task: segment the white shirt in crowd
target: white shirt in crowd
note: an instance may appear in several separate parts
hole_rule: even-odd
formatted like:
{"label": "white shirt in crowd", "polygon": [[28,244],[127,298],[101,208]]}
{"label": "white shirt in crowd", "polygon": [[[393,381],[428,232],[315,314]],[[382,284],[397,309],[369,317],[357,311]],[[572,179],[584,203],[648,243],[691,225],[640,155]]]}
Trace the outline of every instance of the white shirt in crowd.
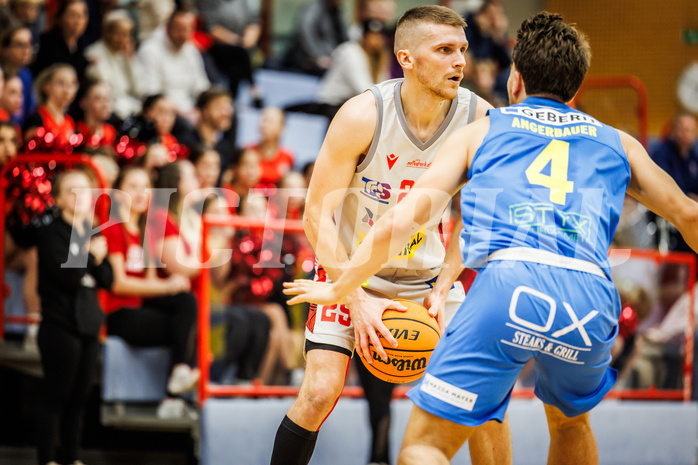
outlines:
{"label": "white shirt in crowd", "polygon": [[378,80],[374,82],[371,75],[368,57],[359,42],[346,42],[339,45],[332,54],[332,65],[323,78],[319,88],[317,98],[319,102],[334,105],[339,105],[351,98],[361,93],[370,87],[389,78],[387,69],[378,76]]}
{"label": "white shirt in crowd", "polygon": [[154,32],[151,37],[142,44],[138,53],[139,58],[148,71],[143,75],[145,87],[145,91],[147,95],[162,93],[166,95],[180,113],[187,113],[193,109],[195,100],[200,93],[211,86],[205,71],[202,55],[192,42],[187,42],[178,52],[174,49],[164,30],[160,29]]}
{"label": "white shirt in crowd", "polygon": [[144,68],[137,57],[127,58],[125,54],[111,52],[102,39],[89,46],[84,53],[91,64],[87,70],[88,75],[94,78],[110,84],[114,111],[119,118],[126,119],[129,115],[141,112],[141,100],[145,95],[145,88],[143,80]]}

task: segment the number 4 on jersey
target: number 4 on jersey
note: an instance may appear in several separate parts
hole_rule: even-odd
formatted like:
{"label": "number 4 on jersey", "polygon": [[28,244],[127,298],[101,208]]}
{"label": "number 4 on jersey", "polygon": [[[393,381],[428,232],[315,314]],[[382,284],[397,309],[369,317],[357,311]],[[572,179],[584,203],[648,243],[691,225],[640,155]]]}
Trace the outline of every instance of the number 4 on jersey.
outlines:
{"label": "number 4 on jersey", "polygon": [[[569,143],[561,140],[552,140],[528,167],[525,172],[529,183],[546,187],[550,189],[550,201],[557,204],[564,205],[566,200],[566,194],[573,192],[574,183],[567,180],[569,157]],[[543,174],[543,171],[550,162],[550,175]]]}

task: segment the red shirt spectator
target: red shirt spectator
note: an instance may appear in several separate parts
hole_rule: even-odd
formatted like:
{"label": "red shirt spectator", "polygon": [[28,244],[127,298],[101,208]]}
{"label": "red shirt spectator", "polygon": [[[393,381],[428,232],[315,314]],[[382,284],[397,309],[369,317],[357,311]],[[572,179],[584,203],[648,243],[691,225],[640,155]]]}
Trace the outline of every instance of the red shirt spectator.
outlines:
{"label": "red shirt spectator", "polygon": [[[75,71],[70,65],[62,64],[55,64],[42,71],[35,81],[41,103],[36,112],[25,120],[24,135],[25,142],[29,143],[35,135],[44,140],[47,146],[58,148],[70,145],[70,138],[75,132],[75,122],[66,112],[67,108],[74,99],[77,91],[77,77]],[[36,130],[42,127],[46,130],[40,132]]]}
{"label": "red shirt spectator", "polygon": [[77,129],[84,139],[83,143],[88,147],[95,148],[103,146],[113,146],[116,139],[116,129],[111,125],[107,123],[112,113],[112,101],[109,88],[107,84],[101,81],[90,79],[82,85],[77,99],[83,114],[82,120],[78,122]]}
{"label": "red shirt spectator", "polygon": [[272,184],[278,184],[285,175],[293,168],[294,158],[292,153],[287,149],[280,147],[280,141],[284,128],[284,122],[285,116],[281,109],[273,107],[268,107],[262,110],[259,129],[261,137],[260,143],[249,147],[260,155],[261,176],[260,183],[265,185]]}
{"label": "red shirt spectator", "polygon": [[111,125],[107,123],[102,124],[98,130],[94,130],[88,126],[85,122],[82,121],[77,124],[77,132],[83,136],[85,146],[95,148],[103,146],[114,146],[116,139],[116,129]]}
{"label": "red shirt spectator", "polygon": [[[119,223],[110,227],[102,232],[107,241],[109,254],[118,254],[123,255],[126,275],[141,278],[145,278],[145,263],[142,245],[140,235],[129,232],[123,223]],[[104,303],[104,311],[108,314],[113,312],[121,308],[137,308],[142,306],[142,298],[135,296],[128,296],[111,293],[109,293],[109,297]]]}
{"label": "red shirt spectator", "polygon": [[260,164],[261,174],[260,183],[265,184],[278,184],[285,175],[292,170],[294,161],[293,155],[289,150],[282,147],[277,147],[275,154],[272,158],[265,158],[261,144],[257,144],[249,147],[260,154]]}
{"label": "red shirt spectator", "polygon": [[[162,209],[152,213],[152,227],[150,231],[151,235],[147,241],[151,251],[156,254],[159,253],[158,248],[158,241],[173,238],[180,240],[186,254],[191,254],[191,246],[184,237],[180,237],[180,228],[178,224],[173,218],[169,211]],[[165,268],[158,268],[158,276],[166,278],[169,274]]]}
{"label": "red shirt spectator", "polygon": [[46,132],[53,134],[55,137],[55,144],[60,146],[61,145],[69,144],[70,137],[75,133],[76,126],[74,120],[69,115],[65,114],[60,122],[53,116],[48,108],[44,105],[40,105],[37,109],[37,113],[41,118],[42,125],[46,130]]}

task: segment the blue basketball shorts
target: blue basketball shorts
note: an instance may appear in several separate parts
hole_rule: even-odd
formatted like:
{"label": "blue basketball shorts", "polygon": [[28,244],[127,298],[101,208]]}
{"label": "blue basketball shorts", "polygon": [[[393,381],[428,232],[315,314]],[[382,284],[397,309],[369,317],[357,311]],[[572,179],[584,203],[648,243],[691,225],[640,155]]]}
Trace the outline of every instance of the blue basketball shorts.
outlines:
{"label": "blue basketball shorts", "polygon": [[608,366],[611,360],[610,352],[617,334],[621,300],[612,281],[589,273],[535,263],[516,261],[491,262],[480,271],[467,296],[436,348],[419,385],[407,394],[423,410],[453,422],[469,426],[476,426],[492,419],[503,421],[513,387],[524,365],[533,357],[536,377],[535,394],[545,403],[557,407],[569,418],[588,411],[598,404],[614,384],[618,373]]}

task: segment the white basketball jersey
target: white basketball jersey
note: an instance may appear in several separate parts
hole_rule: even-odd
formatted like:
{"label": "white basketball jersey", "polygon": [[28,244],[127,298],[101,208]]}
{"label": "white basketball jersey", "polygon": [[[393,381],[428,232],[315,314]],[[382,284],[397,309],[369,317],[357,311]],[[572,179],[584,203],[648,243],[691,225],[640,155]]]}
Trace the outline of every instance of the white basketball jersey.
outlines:
{"label": "white basketball jersey", "polygon": [[[368,233],[375,221],[402,198],[431,164],[442,143],[451,133],[474,119],[477,97],[467,89],[460,88],[442,124],[427,141],[423,142],[412,133],[406,121],[400,94],[402,79],[387,80],[370,88],[376,98],[377,110],[377,123],[373,139],[366,156],[357,167],[344,200],[335,213],[335,220],[338,220],[340,239],[350,257]],[[440,224],[420,229],[404,247],[377,275],[386,279],[429,280],[437,275],[445,257],[445,252],[440,233]]]}

